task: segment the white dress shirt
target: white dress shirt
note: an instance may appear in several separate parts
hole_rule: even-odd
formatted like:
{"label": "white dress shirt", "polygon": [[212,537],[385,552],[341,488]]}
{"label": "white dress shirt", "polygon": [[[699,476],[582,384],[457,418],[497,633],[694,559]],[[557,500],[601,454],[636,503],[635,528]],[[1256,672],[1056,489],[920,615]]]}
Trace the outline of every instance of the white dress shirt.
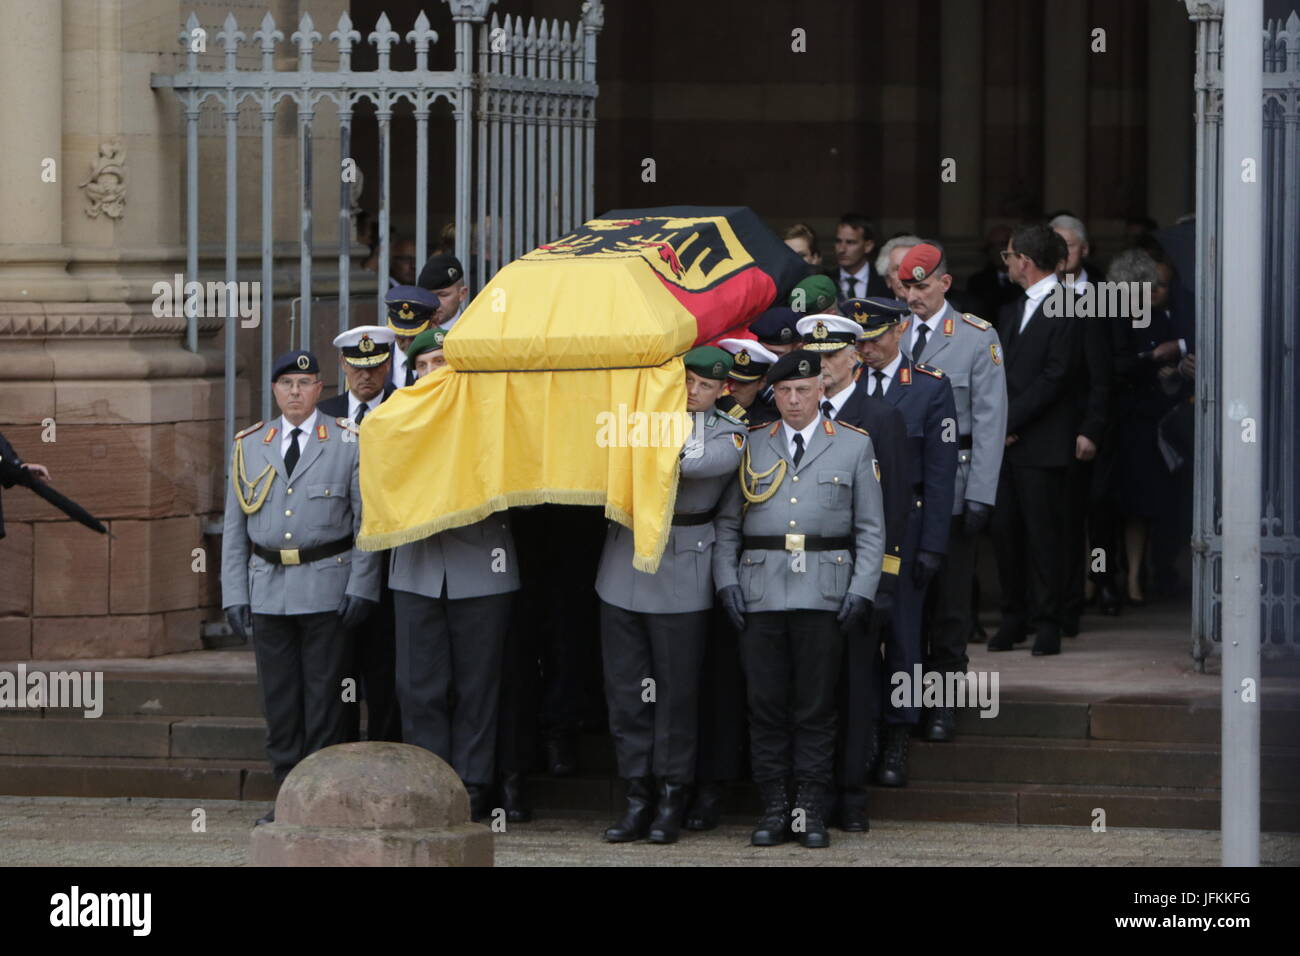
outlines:
{"label": "white dress shirt", "polygon": [[[901,349],[891,363],[878,371],[883,374],[883,379],[877,384],[875,376],[876,371],[868,366],[864,368],[863,377],[868,394],[883,398],[887,392],[901,363],[902,357]],[[878,384],[880,391],[875,391]]]}
{"label": "white dress shirt", "polygon": [[301,425],[295,426],[282,417],[283,431],[281,435],[280,448],[282,458],[286,455],[290,445],[292,431],[295,427],[301,429],[303,434],[299,441],[299,451],[300,455],[305,449],[305,439],[315,431],[317,413],[314,409],[311,414]]}
{"label": "white dress shirt", "polygon": [[853,297],[861,298],[868,294],[868,283],[871,272],[870,267],[870,261],[868,258],[857,272],[851,273],[841,267],[839,271],[838,282],[839,292],[843,297],[850,294],[846,288],[846,281],[851,277],[857,280],[858,284],[853,289],[851,293]]}
{"label": "white dress shirt", "polygon": [[854,392],[857,385],[856,381],[850,380],[848,384],[833,397],[827,396],[823,397],[823,402],[829,401],[832,406],[832,411],[829,417],[833,419],[837,417],[843,406]]}
{"label": "white dress shirt", "polygon": [[1048,295],[1053,286],[1057,285],[1059,281],[1055,273],[1046,276],[1026,289],[1027,300],[1024,305],[1021,320],[1018,331],[1023,332],[1031,317],[1041,303]]}
{"label": "white dress shirt", "polygon": [[357,420],[357,416],[361,406],[365,405],[367,409],[366,414],[368,416],[372,412],[376,410],[382,402],[384,397],[382,391],[368,402],[364,402],[358,398],[355,394],[349,391],[348,396],[349,419],[355,423]]}
{"label": "white dress shirt", "polygon": [[[951,307],[945,299],[942,309],[927,320],[923,321],[913,313],[911,315],[913,323],[910,329],[911,334],[908,346],[909,355],[914,352],[921,324],[928,328],[926,346],[929,347]],[[924,353],[921,359],[924,360]]]}
{"label": "white dress shirt", "polygon": [[792,461],[796,451],[794,440],[796,434],[802,435],[804,452],[806,455],[812,437],[821,421],[821,417],[817,416],[803,429],[797,432],[787,423],[783,421],[783,430],[787,443],[788,452]]}

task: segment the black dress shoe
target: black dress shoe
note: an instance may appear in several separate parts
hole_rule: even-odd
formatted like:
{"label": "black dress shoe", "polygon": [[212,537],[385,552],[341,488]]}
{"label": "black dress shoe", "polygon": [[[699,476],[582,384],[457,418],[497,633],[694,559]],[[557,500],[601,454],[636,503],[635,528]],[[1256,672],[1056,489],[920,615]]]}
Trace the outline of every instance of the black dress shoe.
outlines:
{"label": "black dress shoe", "polygon": [[499,792],[502,807],[505,811],[506,819],[509,823],[529,822],[532,818],[532,811],[527,805],[523,792],[524,774],[517,772],[513,772],[503,775],[500,785]]}
{"label": "black dress shoe", "polygon": [[689,788],[686,784],[661,778],[658,782],[656,814],[649,827],[648,838],[651,843],[664,844],[675,843],[679,839]]}
{"label": "black dress shoe", "polygon": [[992,651],[1005,651],[1012,650],[1017,643],[1023,642],[1027,637],[1023,634],[1000,628],[993,638],[987,642],[987,650]]}
{"label": "black dress shoe", "polygon": [[890,724],[885,727],[884,742],[881,760],[875,775],[876,783],[883,786],[896,787],[906,786],[910,727],[905,724]]}
{"label": "black dress shoe", "polygon": [[654,794],[652,777],[626,779],[627,789],[627,807],[623,817],[604,832],[605,841],[619,843],[640,840],[647,836],[654,811]]}
{"label": "black dress shoe", "polygon": [[1046,656],[1055,655],[1060,653],[1060,638],[1058,635],[1049,633],[1041,633],[1036,636],[1032,649],[1032,656]]}
{"label": "black dress shoe", "polygon": [[759,785],[765,808],[761,819],[751,835],[751,844],[755,846],[776,846],[784,843],[788,839],[790,823],[790,798],[789,789],[785,781],[775,781]]}
{"label": "black dress shoe", "polygon": [[471,822],[478,822],[491,817],[493,810],[491,797],[494,788],[487,784],[474,784],[466,783],[465,787],[469,798]]}
{"label": "black dress shoe", "polygon": [[953,709],[948,707],[936,707],[927,710],[923,732],[924,739],[934,742],[951,742],[955,737],[955,713]]}
{"label": "black dress shoe", "polygon": [[1067,615],[1063,617],[1061,625],[1061,636],[1072,638],[1077,637],[1080,631],[1080,617],[1077,615]]}
{"label": "black dress shoe", "polygon": [[275,811],[273,807],[267,814],[257,819],[255,823],[255,826],[273,823],[275,822]]}
{"label": "black dress shoe", "polygon": [[865,788],[844,789],[840,792],[837,819],[839,828],[846,832],[869,832],[869,823],[867,811],[868,796]]}
{"label": "black dress shoe", "polygon": [[561,732],[548,737],[545,741],[545,753],[548,770],[552,777],[566,777],[575,773],[578,765],[577,753],[578,747],[576,734],[572,732]]}
{"label": "black dress shoe", "polygon": [[1104,615],[1111,616],[1118,616],[1121,612],[1122,602],[1112,583],[1103,583],[1098,590],[1098,598],[1097,602],[1099,611]]}
{"label": "black dress shoe", "polygon": [[683,824],[686,830],[703,831],[714,829],[719,825],[724,787],[720,782],[706,782],[696,785],[694,797],[685,816]]}
{"label": "black dress shoe", "polygon": [[799,784],[794,808],[795,812],[802,811],[802,818],[797,835],[798,842],[806,848],[829,848],[830,840],[825,820],[826,808],[826,789],[818,784],[804,782]]}

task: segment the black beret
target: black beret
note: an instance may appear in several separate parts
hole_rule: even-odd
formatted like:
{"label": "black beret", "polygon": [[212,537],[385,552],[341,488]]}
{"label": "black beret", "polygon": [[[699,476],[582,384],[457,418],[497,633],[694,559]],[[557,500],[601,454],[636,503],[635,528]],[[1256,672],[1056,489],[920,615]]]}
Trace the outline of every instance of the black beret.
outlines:
{"label": "black beret", "polygon": [[445,288],[464,278],[464,271],[459,260],[454,255],[446,254],[439,254],[430,257],[422,269],[417,281],[417,285],[425,289],[434,290]]}
{"label": "black beret", "polygon": [[319,374],[320,368],[317,360],[312,352],[305,350],[296,350],[284,354],[277,358],[272,367],[271,381],[275,382],[282,375],[288,373],[313,374]]}
{"label": "black beret", "polygon": [[819,353],[802,349],[798,349],[780,357],[768,373],[767,380],[770,385],[789,379],[802,379],[820,376],[821,360]]}

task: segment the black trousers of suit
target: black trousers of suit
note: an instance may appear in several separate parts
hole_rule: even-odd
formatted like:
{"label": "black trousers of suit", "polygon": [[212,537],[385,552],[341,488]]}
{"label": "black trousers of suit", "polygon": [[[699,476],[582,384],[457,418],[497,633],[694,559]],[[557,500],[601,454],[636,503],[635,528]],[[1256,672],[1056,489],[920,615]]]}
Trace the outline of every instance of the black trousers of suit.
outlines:
{"label": "black trousers of suit", "polygon": [[926,603],[926,623],[923,630],[923,659],[925,672],[964,673],[968,670],[968,639],[973,627],[974,605],[973,592],[978,536],[966,533],[963,514],[951,518],[948,548],[939,572],[931,583]]}
{"label": "black trousers of suit", "polygon": [[335,611],[297,615],[253,615],[253,642],[259,691],[267,724],[267,752],[277,784],[282,782],[297,763],[314,752],[345,740],[346,732],[342,682],[351,670],[352,641]]}
{"label": "black trousers of suit", "polygon": [[738,780],[744,776],[748,735],[745,681],[740,657],[739,636],[720,607],[714,605],[701,666],[697,760],[695,777],[698,781],[714,783]]}
{"label": "black trousers of suit", "polygon": [[830,787],[834,771],[836,730],[836,689],[842,662],[844,637],[834,611],[796,610],[748,613],[740,642],[742,662],[747,680],[753,777],[758,785],[794,776],[795,780]]}
{"label": "black trousers of suit", "polygon": [[499,775],[530,773],[535,766],[538,743],[538,714],[541,686],[535,623],[525,618],[524,605],[519,595],[513,605],[503,647],[496,764]]}
{"label": "black trousers of suit", "polygon": [[1068,467],[1033,467],[1004,463],[999,480],[996,508],[992,522],[1002,601],[1002,627],[1017,636],[1031,634],[1059,637],[1062,610],[1063,576],[1061,572],[1065,539],[1065,501],[1068,490]]}
{"label": "black trousers of suit", "polygon": [[399,590],[393,592],[397,623],[397,685],[404,742],[424,747],[448,762],[465,783],[485,785],[493,782],[502,656],[513,593],[462,599],[432,598]]}
{"label": "black trousers of suit", "polygon": [[[395,633],[396,624],[392,592],[387,588],[385,580],[378,606],[373,613],[353,634],[353,674],[357,679],[367,711],[366,740],[401,742],[401,718],[396,689],[395,662],[396,658]],[[345,704],[347,719],[347,741],[360,741],[360,703]]]}
{"label": "black trousers of suit", "polygon": [[837,710],[835,768],[836,785],[841,789],[859,789],[867,785],[869,760],[882,709],[881,674],[881,648],[886,617],[874,611],[865,622],[860,624],[844,638],[842,666],[836,693]]}
{"label": "black trousers of suit", "polygon": [[[652,776],[688,784],[694,779],[697,749],[699,680],[703,651],[708,635],[711,611],[668,614],[638,613],[600,602],[601,637],[605,688],[610,730],[614,739],[619,775],[626,779]],[[652,678],[653,696],[643,682]]]}

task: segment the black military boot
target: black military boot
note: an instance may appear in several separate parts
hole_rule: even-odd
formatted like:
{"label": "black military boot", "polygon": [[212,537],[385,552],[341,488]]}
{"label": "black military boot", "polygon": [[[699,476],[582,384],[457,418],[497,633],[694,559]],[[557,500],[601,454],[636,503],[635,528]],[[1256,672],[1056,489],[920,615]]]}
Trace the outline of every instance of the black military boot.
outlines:
{"label": "black military boot", "polygon": [[659,779],[657,793],[658,798],[655,818],[650,825],[648,836],[650,842],[661,844],[676,843],[679,837],[689,789],[689,785],[665,779]]}
{"label": "black military boot", "polygon": [[907,769],[910,727],[905,724],[887,724],[885,728],[883,751],[875,777],[876,783],[883,786],[902,787],[907,784]]}
{"label": "black military boot", "polygon": [[724,785],[716,782],[706,782],[697,784],[692,802],[684,820],[684,827],[689,830],[698,831],[715,829],[720,823],[721,804],[724,793]]}
{"label": "black military boot", "polygon": [[850,788],[841,790],[839,795],[838,822],[839,828],[846,832],[869,832],[869,824],[867,812],[868,796],[866,788],[861,788]]}
{"label": "black military boot", "polygon": [[926,710],[923,734],[924,739],[934,742],[951,742],[955,736],[955,713],[952,707],[934,707]]}
{"label": "black military boot", "polygon": [[[798,785],[794,811],[796,834],[799,843],[806,848],[827,848],[831,844],[825,821],[827,796],[826,788],[814,783],[803,782]],[[802,811],[802,822],[798,818],[799,811]]]}
{"label": "black military boot", "polygon": [[552,777],[567,777],[575,773],[578,765],[578,744],[576,732],[571,730],[553,732],[545,741],[545,752],[547,768]]}
{"label": "black military boot", "polygon": [[790,790],[785,780],[778,780],[760,784],[760,791],[764,804],[764,812],[757,827],[751,834],[751,844],[755,846],[775,846],[784,843],[788,837],[790,821]]}
{"label": "black military boot", "polygon": [[502,807],[505,811],[506,819],[510,823],[527,822],[532,819],[532,811],[527,805],[524,795],[524,775],[518,771],[504,774],[500,782],[499,793]]}
{"label": "black military boot", "polygon": [[623,817],[604,832],[604,839],[609,842],[630,842],[642,839],[647,836],[654,809],[653,779],[649,777],[627,779],[627,808]]}
{"label": "black military boot", "polygon": [[479,822],[492,815],[491,797],[493,789],[490,785],[465,783],[465,786],[469,797],[471,822]]}

